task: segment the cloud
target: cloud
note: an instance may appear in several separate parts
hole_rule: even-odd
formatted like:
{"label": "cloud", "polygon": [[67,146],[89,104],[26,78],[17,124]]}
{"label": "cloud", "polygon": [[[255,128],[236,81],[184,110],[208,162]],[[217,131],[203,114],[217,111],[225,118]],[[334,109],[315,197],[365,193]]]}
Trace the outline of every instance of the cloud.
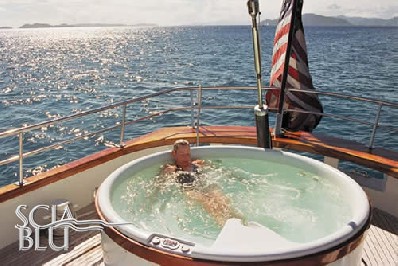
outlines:
{"label": "cloud", "polygon": [[340,11],[342,9],[341,6],[340,6],[336,4],[332,4],[330,5],[326,8],[332,11]]}
{"label": "cloud", "polygon": [[[124,0],[70,0],[66,1],[54,0],[0,0],[0,7],[3,11],[0,17],[0,25],[9,22],[20,25],[24,23],[41,22],[45,22],[54,24],[59,23],[96,22],[117,22],[129,24],[144,22],[153,22],[162,25],[195,24],[235,24],[250,23],[245,0],[169,0],[165,1],[153,0],[138,1]],[[277,16],[279,8],[279,3],[270,5],[260,1],[260,6],[265,16],[273,18]],[[274,9],[274,14],[269,12]]]}
{"label": "cloud", "polygon": [[348,16],[363,17],[376,18],[380,18],[389,19],[398,16],[398,6],[392,5],[393,6],[386,5],[388,6],[380,5],[375,5],[371,10],[365,6],[366,7],[360,6],[354,8],[346,9],[345,8],[344,13]]}
{"label": "cloud", "polygon": [[[142,1],[120,0],[0,0],[0,26],[5,25],[20,26],[25,23],[41,22],[54,24],[65,23],[95,22],[132,24],[144,22],[162,25],[222,24],[251,24],[247,11],[246,0],[146,0]],[[389,18],[397,14],[396,0],[364,0],[359,4],[351,1],[341,0],[304,0],[304,13],[315,13],[323,15],[355,15],[385,17]],[[273,19],[278,17],[281,1],[271,1],[260,0],[261,19]]]}

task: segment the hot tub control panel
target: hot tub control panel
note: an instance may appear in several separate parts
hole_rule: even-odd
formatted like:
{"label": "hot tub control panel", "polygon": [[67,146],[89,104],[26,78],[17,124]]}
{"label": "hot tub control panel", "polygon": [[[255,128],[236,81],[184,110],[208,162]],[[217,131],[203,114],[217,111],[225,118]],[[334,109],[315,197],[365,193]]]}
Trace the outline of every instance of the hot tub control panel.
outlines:
{"label": "hot tub control panel", "polygon": [[164,236],[153,236],[150,242],[153,246],[161,249],[183,254],[189,254],[193,248],[194,244]]}

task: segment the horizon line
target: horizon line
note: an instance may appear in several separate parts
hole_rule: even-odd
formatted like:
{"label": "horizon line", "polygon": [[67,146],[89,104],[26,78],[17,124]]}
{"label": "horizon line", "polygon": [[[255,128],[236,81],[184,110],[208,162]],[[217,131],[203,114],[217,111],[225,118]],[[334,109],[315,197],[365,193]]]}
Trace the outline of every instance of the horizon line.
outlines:
{"label": "horizon line", "polygon": [[[152,25],[158,27],[164,27],[187,26],[241,26],[250,25],[250,22],[247,22],[247,24],[233,23],[229,23],[215,24],[211,23],[189,24],[163,25],[157,23],[147,22],[141,22],[132,24],[128,24],[119,22],[108,22],[104,23],[100,22],[83,22],[73,23],[63,22],[56,24],[45,22],[34,22],[32,23],[25,23],[20,26],[0,26],[0,29],[11,29],[24,28],[24,26],[39,24],[45,24],[49,27],[79,27],[80,24],[85,24],[89,25],[92,24],[116,26],[135,26]],[[390,18],[365,17],[358,16],[336,15],[331,16],[325,15],[321,15],[314,13],[305,13],[302,15],[313,15],[332,18],[336,18],[341,19],[340,17],[351,18],[356,18],[367,19],[374,20],[372,19],[381,20],[392,20],[398,17],[398,16],[394,16]],[[266,18],[260,21],[260,22],[268,20],[277,20],[278,18],[269,19],[271,18]],[[356,26],[355,24],[351,26]],[[81,27],[85,26],[80,26]],[[36,27],[31,27],[34,28]]]}

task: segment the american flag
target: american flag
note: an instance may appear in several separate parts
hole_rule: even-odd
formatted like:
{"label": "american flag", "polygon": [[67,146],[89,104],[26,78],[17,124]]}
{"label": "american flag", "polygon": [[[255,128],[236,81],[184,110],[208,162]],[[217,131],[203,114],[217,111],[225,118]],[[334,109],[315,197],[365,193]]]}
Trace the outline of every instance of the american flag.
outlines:
{"label": "american flag", "polygon": [[[299,110],[307,112],[323,113],[323,109],[317,94],[288,91],[291,89],[308,90],[315,90],[309,70],[306,44],[304,36],[304,30],[302,22],[301,15],[303,0],[284,0],[275,34],[270,82],[271,87],[281,88],[286,55],[288,48],[289,31],[293,31],[291,41],[291,52],[289,61],[288,74],[285,86],[284,110],[289,109]],[[282,128],[293,131],[301,130],[311,132],[318,124],[322,116],[308,113],[290,112],[286,112],[283,117]],[[266,95],[266,99],[267,103],[270,108],[278,108],[280,92],[279,90],[269,90]],[[298,5],[295,12],[294,9],[294,4]]]}

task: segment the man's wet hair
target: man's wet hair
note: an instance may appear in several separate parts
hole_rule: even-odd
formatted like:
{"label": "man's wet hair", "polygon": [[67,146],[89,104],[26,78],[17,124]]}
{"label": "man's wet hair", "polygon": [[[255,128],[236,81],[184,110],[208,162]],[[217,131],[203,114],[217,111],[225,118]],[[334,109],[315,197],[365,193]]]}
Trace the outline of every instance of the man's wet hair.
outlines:
{"label": "man's wet hair", "polygon": [[187,140],[183,139],[178,139],[180,140],[175,141],[173,148],[173,151],[177,151],[180,146],[185,146],[190,144]]}

